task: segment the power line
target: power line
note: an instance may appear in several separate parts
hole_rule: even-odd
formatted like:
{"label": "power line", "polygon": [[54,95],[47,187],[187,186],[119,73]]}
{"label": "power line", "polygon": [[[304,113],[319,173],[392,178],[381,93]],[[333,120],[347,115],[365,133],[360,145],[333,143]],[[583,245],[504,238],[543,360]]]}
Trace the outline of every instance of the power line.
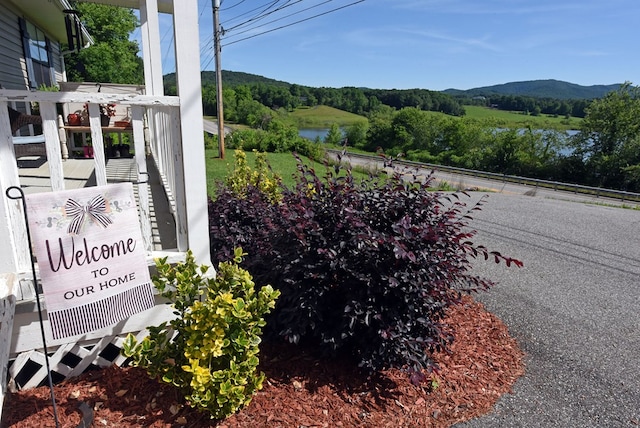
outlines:
{"label": "power line", "polygon": [[315,18],[329,14],[334,12],[354,5],[360,3],[364,2],[366,0],[360,0],[351,3],[319,14],[303,19],[296,21],[292,23],[261,32],[250,36],[229,42],[223,45],[223,47],[253,38],[276,31],[282,29],[304,22],[308,21]]}
{"label": "power line", "polygon": [[[303,0],[298,0],[291,4],[291,0],[283,5],[269,12],[263,11],[263,14],[254,17],[232,27],[225,29],[226,32],[231,31],[242,26],[252,22],[261,20],[272,14],[301,2]],[[327,0],[330,1],[334,0]]]}
{"label": "power line", "polygon": [[201,18],[206,8],[207,10],[208,3],[207,1],[203,1],[201,9],[199,15]]}
{"label": "power line", "polygon": [[[354,5],[366,1],[364,0],[359,0],[346,5],[329,10],[294,22],[271,29],[240,39],[230,41],[220,46],[223,47],[246,40],[307,21]],[[325,0],[325,1],[305,8],[265,23],[259,26],[252,27],[239,32],[235,32],[226,38],[227,39],[230,37],[234,38],[239,35],[260,27],[280,21],[290,17],[318,7],[334,1],[335,0]],[[207,42],[205,47],[201,48],[201,53],[205,58],[206,62],[202,69],[204,70],[211,65],[214,59],[210,48],[214,41],[212,36]],[[276,10],[269,12],[262,16],[254,16],[252,20],[261,19],[269,15],[278,10],[282,10],[287,7],[292,6],[298,2],[290,4],[291,0],[279,6]],[[269,8],[275,6],[276,2],[268,2],[244,14],[244,15],[261,8],[263,12]],[[245,0],[242,0],[238,3],[231,6],[230,8],[237,6]],[[229,31],[229,29],[223,29],[223,35]],[[245,23],[249,22],[248,19]],[[239,27],[237,26],[231,28]]]}
{"label": "power line", "polygon": [[[234,5],[228,7],[223,9],[221,7],[220,11],[224,11],[229,10],[233,8],[238,6],[246,1],[247,0],[242,0],[240,1]],[[221,5],[222,7],[222,2]]]}
{"label": "power line", "polygon": [[[168,34],[170,34],[170,38],[165,51],[165,55],[163,57],[163,70],[165,65],[169,66],[168,65],[167,62],[169,58],[169,54],[170,50],[174,43],[174,33],[170,30],[173,28],[169,27],[165,30],[164,34],[161,38],[160,43],[162,46],[162,43],[166,38]],[[175,57],[174,60],[175,62]]]}
{"label": "power line", "polygon": [[[294,15],[299,14],[327,3],[334,1],[335,0],[326,0],[326,1],[289,14],[282,17],[262,24],[261,26],[265,26],[285,19]],[[231,37],[246,33],[260,27],[251,27],[242,31],[235,32]],[[224,30],[228,32],[230,30]]]}
{"label": "power line", "polygon": [[[303,0],[298,0],[291,4],[291,0],[287,0],[287,2],[274,10],[266,12],[269,8],[276,6],[277,2],[266,3],[239,16],[244,16],[258,9],[262,10],[263,15],[257,15],[235,26],[234,28],[244,25],[253,20],[260,20],[271,14],[289,7],[301,2]],[[210,50],[213,46],[214,38],[212,34],[208,39],[201,49],[201,55],[207,59],[203,69],[205,69],[210,65],[214,58]],[[294,15],[333,1],[334,0],[328,0],[321,3],[301,10],[277,19],[270,21],[262,26],[273,23]],[[242,0],[226,9],[230,9],[239,5],[246,0]],[[250,31],[252,29],[248,29],[238,33],[234,33],[234,36]],[[229,29],[223,29],[223,34],[229,31]],[[238,17],[235,17],[229,21],[232,21]]]}
{"label": "power line", "polygon": [[[240,14],[234,17],[227,20],[228,23],[232,22],[239,19],[251,14],[256,11],[262,9],[257,15],[258,16],[262,13],[263,13],[267,10],[272,6],[274,2],[269,2],[271,3],[266,3],[254,8]],[[276,0],[275,3],[276,3],[280,0]]]}

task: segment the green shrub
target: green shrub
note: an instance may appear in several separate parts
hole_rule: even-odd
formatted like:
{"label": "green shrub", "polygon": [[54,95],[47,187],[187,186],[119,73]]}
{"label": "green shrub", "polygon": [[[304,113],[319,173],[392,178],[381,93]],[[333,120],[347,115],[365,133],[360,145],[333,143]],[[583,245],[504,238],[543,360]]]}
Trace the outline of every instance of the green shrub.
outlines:
{"label": "green shrub", "polygon": [[204,134],[204,145],[205,149],[210,149],[217,148],[218,146],[218,136],[216,135],[210,134],[206,131]]}
{"label": "green shrub", "polygon": [[234,131],[226,140],[226,147],[230,149],[242,149],[246,151],[272,152],[279,153],[295,152],[302,156],[306,156],[314,160],[319,161],[324,158],[325,151],[322,145],[299,136],[297,128],[281,125],[277,121],[266,130],[260,129],[243,129]]}
{"label": "green shrub", "polygon": [[264,373],[257,373],[259,345],[265,321],[263,317],[274,308],[276,299],[280,293],[268,285],[255,292],[252,276],[238,265],[243,255],[242,250],[237,248],[233,262],[220,262],[215,278],[207,276],[207,266],[197,266],[191,253],[187,253],[186,262],[172,266],[164,259],[157,261],[158,275],[153,278],[154,283],[163,296],[171,301],[177,317],[171,321],[149,328],[149,335],[139,342],[131,334],[126,338],[123,348],[124,355],[132,358],[132,364],[146,369],[150,376],[156,377],[181,389],[190,405],[200,410],[209,412],[212,418],[219,419],[229,416],[250,402],[253,394],[262,387]]}

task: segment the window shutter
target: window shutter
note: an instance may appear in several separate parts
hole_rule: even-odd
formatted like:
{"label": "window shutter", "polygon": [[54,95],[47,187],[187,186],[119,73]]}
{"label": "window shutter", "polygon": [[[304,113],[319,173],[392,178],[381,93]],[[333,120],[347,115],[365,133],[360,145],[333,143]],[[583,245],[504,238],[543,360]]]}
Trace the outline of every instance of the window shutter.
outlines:
{"label": "window shutter", "polygon": [[26,22],[23,18],[19,18],[19,25],[21,33],[22,43],[23,47],[23,51],[27,69],[27,73],[29,81],[29,85],[32,90],[38,87],[33,67],[30,50],[30,36],[28,32]]}

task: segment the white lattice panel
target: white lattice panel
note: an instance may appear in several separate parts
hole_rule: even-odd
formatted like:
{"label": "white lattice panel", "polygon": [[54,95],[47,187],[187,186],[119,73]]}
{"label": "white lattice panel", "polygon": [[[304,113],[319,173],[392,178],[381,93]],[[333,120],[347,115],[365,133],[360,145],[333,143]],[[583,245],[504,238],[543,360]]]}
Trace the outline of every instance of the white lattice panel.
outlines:
{"label": "white lattice panel", "polygon": [[[88,369],[98,367],[104,368],[113,364],[120,366],[127,360],[120,352],[124,339],[127,335],[107,337],[98,340],[87,341],[82,343],[68,343],[57,348],[49,357],[49,363],[54,381],[60,381],[64,379],[81,375]],[[22,353],[17,356],[9,369],[9,389],[13,392],[22,389],[34,388],[47,383],[47,372],[44,352],[36,350],[31,350]],[[144,330],[136,333],[136,338],[141,339],[147,335],[148,331]]]}
{"label": "white lattice panel", "polygon": [[[166,304],[166,300],[156,294],[156,305],[152,308],[137,314],[112,326],[79,336],[55,340],[51,339],[50,327],[47,319],[46,308],[43,308],[44,326],[50,365],[54,382],[77,376],[91,368],[104,367],[114,364],[122,365],[126,359],[120,354],[123,340],[130,333],[134,333],[140,339],[147,335],[147,327],[159,324],[175,317],[172,306]],[[1,348],[0,351],[9,353],[10,365],[8,372],[9,389],[13,391],[36,387],[47,383],[47,370],[37,309],[34,301],[23,301],[16,304],[13,332],[9,331],[4,337],[12,337],[11,342]]]}

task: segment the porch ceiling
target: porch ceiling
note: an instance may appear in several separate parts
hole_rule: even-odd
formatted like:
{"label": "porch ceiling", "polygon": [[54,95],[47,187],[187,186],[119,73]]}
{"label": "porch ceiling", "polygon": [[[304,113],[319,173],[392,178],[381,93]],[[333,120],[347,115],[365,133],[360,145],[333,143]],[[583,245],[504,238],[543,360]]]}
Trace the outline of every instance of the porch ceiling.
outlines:
{"label": "porch ceiling", "polygon": [[66,42],[67,38],[63,10],[72,8],[67,0],[30,0],[26,2],[23,0],[10,0],[11,3],[23,13],[25,17],[52,36],[58,41],[62,41]]}
{"label": "porch ceiling", "polygon": [[[66,42],[67,37],[63,10],[72,8],[68,0],[29,0],[28,2],[23,0],[8,0],[33,23],[44,30],[58,41]],[[105,4],[109,5],[134,9],[139,9],[140,4],[140,0],[81,0],[87,2]],[[173,0],[158,0],[158,11],[162,13],[173,13]],[[85,36],[90,38],[87,32]]]}

